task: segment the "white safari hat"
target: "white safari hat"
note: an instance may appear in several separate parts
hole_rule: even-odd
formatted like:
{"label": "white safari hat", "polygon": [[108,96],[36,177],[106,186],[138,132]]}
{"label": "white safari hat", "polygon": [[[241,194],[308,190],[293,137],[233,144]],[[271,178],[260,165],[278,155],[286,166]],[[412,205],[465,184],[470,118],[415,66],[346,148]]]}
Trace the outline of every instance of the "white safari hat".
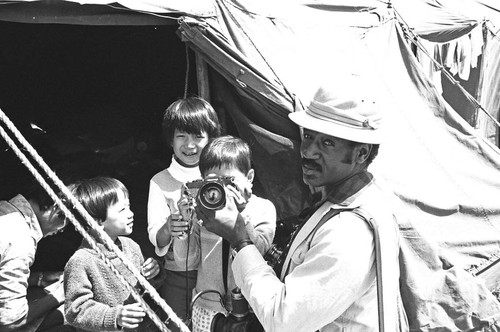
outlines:
{"label": "white safari hat", "polygon": [[372,95],[374,90],[374,86],[369,86],[367,81],[360,76],[352,74],[345,77],[335,77],[335,81],[331,83],[322,85],[316,93],[306,110],[303,110],[289,114],[289,118],[298,125],[304,128],[352,141],[371,144],[379,144],[382,140],[382,133],[380,127],[382,118],[379,108],[380,106]]}

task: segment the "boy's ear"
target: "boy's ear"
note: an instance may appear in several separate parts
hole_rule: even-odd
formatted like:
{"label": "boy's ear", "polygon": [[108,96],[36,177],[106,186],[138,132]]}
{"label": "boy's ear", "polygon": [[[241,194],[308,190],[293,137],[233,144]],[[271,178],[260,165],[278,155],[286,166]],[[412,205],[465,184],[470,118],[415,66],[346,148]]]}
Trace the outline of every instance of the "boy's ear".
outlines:
{"label": "boy's ear", "polygon": [[251,168],[247,174],[247,178],[250,183],[253,183],[254,178],[255,174],[254,170],[252,169]]}

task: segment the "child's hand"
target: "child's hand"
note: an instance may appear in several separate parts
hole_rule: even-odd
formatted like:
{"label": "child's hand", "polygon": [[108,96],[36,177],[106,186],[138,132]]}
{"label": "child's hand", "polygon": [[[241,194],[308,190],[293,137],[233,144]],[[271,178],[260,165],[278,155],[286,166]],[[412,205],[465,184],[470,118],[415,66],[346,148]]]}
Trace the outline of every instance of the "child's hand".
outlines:
{"label": "child's hand", "polygon": [[175,219],[173,214],[172,215],[171,224],[172,236],[176,237],[180,239],[185,239],[186,235],[190,230],[190,228],[191,222],[181,217],[183,216],[175,215]]}
{"label": "child's hand", "polygon": [[247,199],[241,192],[237,187],[229,185],[225,187],[226,191],[227,198],[233,198],[235,202],[239,212],[243,211],[247,203]]}
{"label": "child's hand", "polygon": [[136,328],[143,320],[146,314],[144,310],[139,303],[134,303],[132,304],[124,305],[118,313],[117,318],[117,325],[123,328],[131,329]]}
{"label": "child's hand", "polygon": [[141,272],[143,276],[147,279],[151,279],[158,275],[160,271],[160,268],[158,262],[154,259],[150,257],[143,264],[141,268]]}
{"label": "child's hand", "polygon": [[177,204],[182,219],[189,221],[192,221],[195,217],[195,205],[192,199],[185,195],[183,195]]}

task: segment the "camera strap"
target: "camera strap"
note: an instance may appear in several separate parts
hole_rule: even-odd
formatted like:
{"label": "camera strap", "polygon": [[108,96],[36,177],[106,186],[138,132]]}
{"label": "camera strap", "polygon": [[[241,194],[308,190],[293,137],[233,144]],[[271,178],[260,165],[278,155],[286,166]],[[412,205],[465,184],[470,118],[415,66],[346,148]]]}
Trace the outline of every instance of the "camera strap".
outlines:
{"label": "camera strap", "polygon": [[362,219],[366,221],[373,233],[374,240],[375,254],[376,274],[377,294],[378,312],[379,328],[379,332],[384,332],[385,330],[384,314],[383,295],[382,270],[382,259],[380,239],[378,228],[378,226],[375,221],[368,212],[363,209],[359,207],[352,210],[351,212],[357,215]]}
{"label": "camera strap", "polygon": [[230,246],[229,242],[223,238],[222,241],[222,270],[225,295],[228,291],[228,284],[227,286],[228,280],[227,282],[228,270],[229,250]]}
{"label": "camera strap", "polygon": [[[379,332],[384,332],[385,330],[384,316],[383,293],[382,270],[382,260],[380,238],[378,230],[378,226],[375,221],[367,211],[359,207],[355,208],[347,209],[332,209],[325,213],[319,222],[315,227],[310,242],[318,229],[326,222],[336,215],[343,212],[350,212],[356,215],[366,222],[372,231],[374,240],[376,278],[377,296],[378,318]],[[293,235],[290,241],[291,244],[303,225],[302,223]],[[288,255],[288,250],[283,253]],[[289,245],[287,249],[290,249]]]}

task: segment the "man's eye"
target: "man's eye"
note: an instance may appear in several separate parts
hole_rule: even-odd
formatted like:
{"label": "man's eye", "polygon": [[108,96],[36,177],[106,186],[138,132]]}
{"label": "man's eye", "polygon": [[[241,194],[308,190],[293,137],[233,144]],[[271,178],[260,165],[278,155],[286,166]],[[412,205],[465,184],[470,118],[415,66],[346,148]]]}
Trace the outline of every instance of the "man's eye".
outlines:
{"label": "man's eye", "polygon": [[322,143],[326,146],[334,146],[334,142],[330,140],[326,140]]}

